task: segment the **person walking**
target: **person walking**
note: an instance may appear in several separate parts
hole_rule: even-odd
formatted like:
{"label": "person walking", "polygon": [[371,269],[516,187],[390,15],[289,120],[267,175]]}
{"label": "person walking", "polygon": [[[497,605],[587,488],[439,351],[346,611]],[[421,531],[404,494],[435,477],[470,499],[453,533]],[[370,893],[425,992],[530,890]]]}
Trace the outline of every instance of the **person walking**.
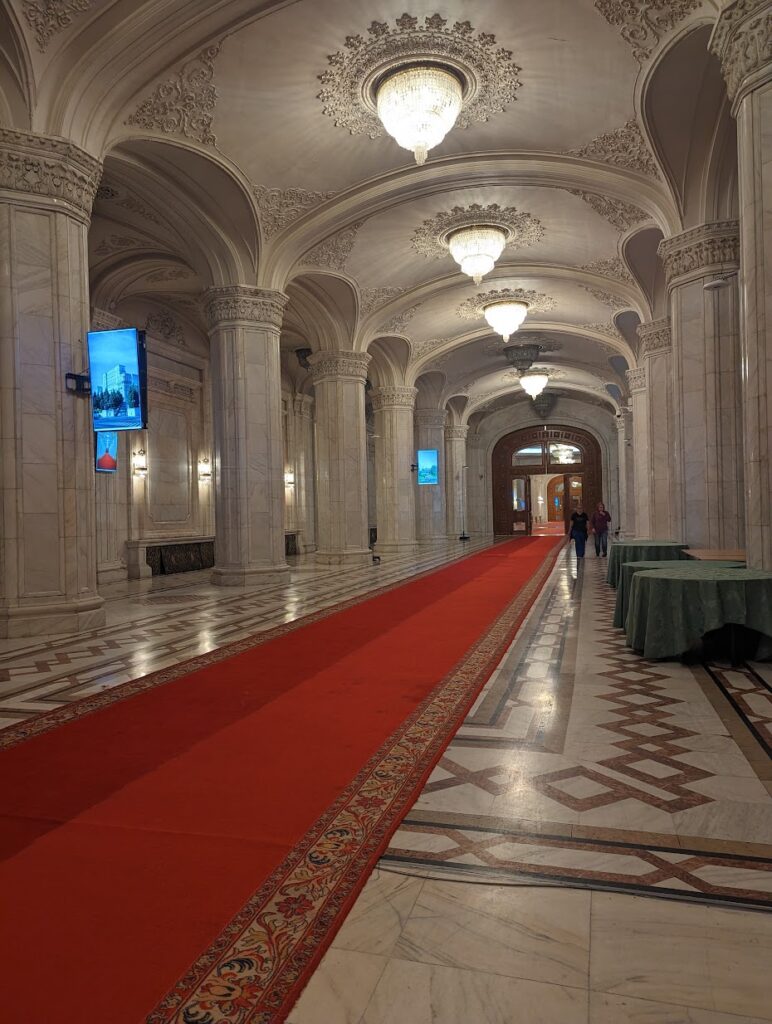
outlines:
{"label": "person walking", "polygon": [[588,526],[589,518],[580,503],[571,516],[571,531],[570,535],[575,543],[577,559],[584,558],[585,553],[585,549],[588,533]]}
{"label": "person walking", "polygon": [[601,556],[602,549],[602,557],[607,557],[608,535],[608,531],[611,520],[611,516],[606,510],[603,502],[599,502],[591,518],[590,523],[592,531],[594,535],[595,543],[596,557]]}

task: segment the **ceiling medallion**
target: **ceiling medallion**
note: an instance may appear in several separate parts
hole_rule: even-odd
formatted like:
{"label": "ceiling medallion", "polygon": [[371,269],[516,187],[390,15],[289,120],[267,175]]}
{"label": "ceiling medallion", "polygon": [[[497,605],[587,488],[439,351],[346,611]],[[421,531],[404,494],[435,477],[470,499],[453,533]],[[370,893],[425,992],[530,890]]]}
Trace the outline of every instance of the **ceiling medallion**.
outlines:
{"label": "ceiling medallion", "polygon": [[411,242],[414,249],[428,258],[443,258],[450,252],[463,271],[479,284],[483,276],[492,270],[498,257],[507,246],[522,248],[533,244],[543,237],[544,229],[540,221],[526,212],[519,211],[513,207],[502,208],[497,204],[487,205],[473,204],[467,208],[457,206],[424,221],[414,233]]}
{"label": "ceiling medallion", "polygon": [[393,29],[385,22],[372,21],[366,35],[347,36],[344,49],[328,56],[329,68],[317,77],[323,86],[317,97],[323,102],[323,112],[352,135],[363,134],[376,139],[386,130],[402,146],[413,151],[418,164],[424,163],[428,151],[439,143],[455,124],[462,128],[487,120],[516,99],[520,69],[512,60],[512,52],[496,46],[493,34],[477,33],[468,21],[449,24],[438,14],[426,17],[420,26],[417,18],[406,13],[397,19]]}

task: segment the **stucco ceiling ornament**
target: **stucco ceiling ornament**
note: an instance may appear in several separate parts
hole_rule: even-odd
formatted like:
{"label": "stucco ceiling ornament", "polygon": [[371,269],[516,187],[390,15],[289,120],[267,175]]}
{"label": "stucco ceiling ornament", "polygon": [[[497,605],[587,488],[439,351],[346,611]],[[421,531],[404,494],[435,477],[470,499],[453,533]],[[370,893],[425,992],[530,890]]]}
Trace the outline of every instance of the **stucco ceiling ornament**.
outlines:
{"label": "stucco ceiling ornament", "polygon": [[484,293],[479,293],[464,302],[457,307],[457,315],[463,320],[476,320],[484,317],[485,307],[494,303],[510,301],[525,303],[528,307],[528,314],[546,312],[555,308],[557,304],[556,300],[550,296],[531,290],[517,288],[494,290]]}
{"label": "stucco ceiling ornament", "polygon": [[625,375],[630,392],[646,389],[647,384],[646,367],[637,367],[626,370]]}
{"label": "stucco ceiling ornament", "polygon": [[333,270],[344,271],[355,242],[359,230],[364,222],[358,222],[343,229],[330,236],[307,251],[301,259],[302,264],[310,266],[326,267]]}
{"label": "stucco ceiling ornament", "polygon": [[639,350],[640,357],[659,351],[669,351],[672,347],[672,340],[671,321],[669,317],[638,324],[637,333],[640,341]]}
{"label": "stucco ceiling ornament", "polygon": [[594,6],[609,23],[620,28],[620,33],[623,39],[632,46],[635,59],[641,64],[647,61],[665,34],[669,32],[693,11],[701,6],[703,0],[595,0]]}
{"label": "stucco ceiling ornament", "polygon": [[410,307],[403,311],[396,314],[384,323],[379,326],[378,331],[383,334],[403,334],[409,324],[416,314],[421,305],[420,303]]}
{"label": "stucco ceiling ornament", "polygon": [[360,288],[360,316],[365,317],[391,300],[398,297],[404,293],[404,289],[399,287],[384,287],[380,288]]}
{"label": "stucco ceiling ornament", "polygon": [[624,341],[623,337],[613,322],[609,323],[589,323],[580,325],[582,329],[602,334],[610,338],[620,341]]}
{"label": "stucco ceiling ornament", "polygon": [[184,331],[169,310],[159,310],[148,315],[144,329],[148,335],[173,344],[185,347]]}
{"label": "stucco ceiling ornament", "polygon": [[154,211],[150,209],[135,196],[123,187],[103,184],[97,189],[95,201],[115,205],[137,215],[143,219],[159,225],[161,221]]}
{"label": "stucco ceiling ornament", "polygon": [[145,280],[152,284],[186,280],[192,279],[194,275],[189,271],[183,268],[168,268],[158,270],[148,275]]}
{"label": "stucco ceiling ornament", "polygon": [[720,15],[709,44],[709,49],[719,58],[729,97],[736,106],[746,90],[760,84],[769,74],[769,69],[772,64],[772,11],[767,0],[736,0],[725,5]]}
{"label": "stucco ceiling ornament", "polygon": [[503,230],[506,238],[505,248],[522,248],[532,245],[544,236],[544,228],[540,221],[528,213],[512,207],[503,208],[496,204],[487,205],[473,204],[468,207],[455,206],[450,211],[443,211],[431,218],[424,220],[414,233],[411,240],[412,249],[429,259],[442,259],[449,255],[449,240],[451,235],[462,228],[476,226],[497,227]]}
{"label": "stucco ceiling ornament", "polygon": [[649,219],[648,214],[632,204],[600,194],[570,189],[569,192],[585,201],[594,211],[620,230],[624,232]]}
{"label": "stucco ceiling ornament", "polygon": [[632,284],[633,280],[625,264],[619,256],[599,259],[583,265],[580,269],[593,273],[619,281],[626,283]]}
{"label": "stucco ceiling ornament", "polygon": [[168,134],[180,134],[206,145],[215,146],[216,139],[212,131],[212,122],[217,99],[216,89],[213,84],[214,62],[220,50],[220,44],[215,44],[204,49],[196,56],[183,64],[181,69],[169,78],[158,84],[152,93],[127,120],[127,124]]}
{"label": "stucco ceiling ornament", "polygon": [[124,236],[113,234],[105,237],[93,251],[94,255],[99,256],[106,256],[129,250],[145,249],[149,247],[150,243],[146,240],[131,236]]}
{"label": "stucco ceiling ornament", "polygon": [[376,112],[375,87],[385,74],[409,64],[426,63],[451,69],[463,84],[463,105],[455,123],[455,127],[466,128],[475,123],[488,121],[492,115],[503,111],[514,100],[521,84],[518,76],[521,69],[513,62],[511,51],[496,46],[494,35],[476,31],[468,21],[451,23],[437,14],[427,16],[421,25],[419,19],[406,13],[397,19],[394,28],[385,22],[373,21],[364,36],[359,34],[347,36],[343,49],[328,56],[329,68],[317,77],[323,86],[317,97],[322,101],[324,114],[332,118],[335,125],[347,129],[352,136],[362,134],[374,139],[385,133]]}
{"label": "stucco ceiling ornament", "polygon": [[568,151],[571,155],[635,171],[656,178],[661,176],[651,151],[645,140],[636,120],[631,119],[622,127],[603,133],[584,146]]}
{"label": "stucco ceiling ornament", "polygon": [[623,298],[611,292],[590,286],[584,285],[580,286],[599,302],[613,310],[621,310],[629,307],[629,303]]}
{"label": "stucco ceiling ornament", "polygon": [[[447,344],[449,340],[447,337],[440,339],[432,339],[417,343],[411,343],[411,362],[416,362],[433,351]],[[432,361],[431,365],[426,367],[426,372],[430,369],[435,370],[440,370],[446,364],[452,354],[448,352],[442,354]]]}
{"label": "stucco ceiling ornament", "polygon": [[93,6],[94,0],[24,0],[23,7],[23,13],[30,27],[34,31],[39,50],[44,52],[54,35],[70,26],[77,15],[85,13]]}
{"label": "stucco ceiling ornament", "polygon": [[310,191],[300,188],[281,189],[256,186],[253,190],[258,206],[260,223],[265,237],[270,238],[311,210],[334,198],[338,193],[331,191]]}

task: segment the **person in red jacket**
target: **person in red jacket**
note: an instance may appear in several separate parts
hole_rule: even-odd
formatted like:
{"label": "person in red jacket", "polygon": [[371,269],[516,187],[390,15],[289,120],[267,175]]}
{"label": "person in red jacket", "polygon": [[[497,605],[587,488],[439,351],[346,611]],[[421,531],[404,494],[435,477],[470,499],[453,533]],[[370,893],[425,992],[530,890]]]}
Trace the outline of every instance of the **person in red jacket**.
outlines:
{"label": "person in red jacket", "polygon": [[596,557],[601,556],[601,548],[603,557],[607,557],[608,529],[611,522],[611,516],[606,510],[603,503],[599,502],[591,518],[591,527],[595,540]]}

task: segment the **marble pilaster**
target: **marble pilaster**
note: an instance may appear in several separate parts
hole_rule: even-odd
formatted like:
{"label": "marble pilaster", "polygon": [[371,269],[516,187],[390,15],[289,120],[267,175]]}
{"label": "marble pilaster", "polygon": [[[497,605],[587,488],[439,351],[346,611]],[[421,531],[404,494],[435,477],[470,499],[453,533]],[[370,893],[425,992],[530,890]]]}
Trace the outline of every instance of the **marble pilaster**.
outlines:
{"label": "marble pilaster", "polygon": [[669,318],[664,318],[656,321],[639,324],[638,332],[641,343],[639,359],[646,372],[648,421],[648,491],[650,506],[650,522],[651,536],[666,538],[673,536],[675,531],[673,505],[674,481],[679,471],[679,452],[676,445],[673,418],[673,390],[672,351]]}
{"label": "marble pilaster", "polygon": [[438,451],[439,481],[437,485],[417,485],[416,511],[417,517],[417,537],[419,544],[426,546],[445,543],[447,535],[446,509],[445,458],[445,441],[444,432],[446,417],[446,410],[417,409],[414,414],[416,450],[434,450]]}
{"label": "marble pilaster", "polygon": [[89,398],[68,392],[64,375],[88,373],[86,338],[89,324],[87,237],[91,208],[101,172],[100,162],[67,141],[0,127],[0,481],[3,487],[0,508],[0,638],[80,631],[104,624],[103,600],[97,595],[97,567],[93,436]]}
{"label": "marble pilaster", "polygon": [[449,541],[458,541],[461,535],[466,532],[467,490],[467,463],[466,440],[468,432],[468,426],[448,425],[445,429],[446,500],[447,532]]}
{"label": "marble pilaster", "polygon": [[378,535],[376,550],[377,554],[410,553],[416,549],[415,489],[411,465],[415,461],[413,415],[417,391],[414,387],[388,386],[375,389],[371,394],[375,419],[375,465]]}
{"label": "marble pilaster", "polygon": [[633,511],[636,537],[651,537],[653,520],[651,499],[649,425],[649,403],[646,368],[642,366],[627,371],[626,376],[631,395],[633,471],[634,486],[629,496],[629,502]]}
{"label": "marble pilaster", "polygon": [[631,430],[631,414],[623,409],[616,420],[617,438],[618,492],[619,501],[616,516],[616,525],[614,529],[619,528],[619,537],[632,536],[633,531],[628,500],[629,493],[628,488],[630,483],[629,474],[629,469],[632,463]]}
{"label": "marble pilaster", "polygon": [[286,296],[279,292],[244,286],[213,288],[205,294],[205,308],[210,334],[210,356],[212,377],[216,530],[214,583],[223,586],[255,586],[289,579],[284,554],[284,467],[279,336]]}
{"label": "marble pilaster", "polygon": [[466,474],[467,522],[467,532],[474,537],[493,537],[492,524],[489,522],[486,463],[487,443],[485,438],[475,433],[468,433],[466,442],[468,467]]}
{"label": "marble pilaster", "polygon": [[363,564],[370,560],[368,525],[367,452],[364,388],[370,356],[366,353],[355,351],[318,352],[309,359],[316,404],[316,460],[317,540],[316,560],[321,564],[332,565]]}
{"label": "marble pilaster", "polygon": [[314,550],[316,545],[315,511],[314,488],[314,442],[313,397],[305,395],[295,395],[292,400],[292,410],[294,425],[294,468],[295,518],[294,522],[298,535],[298,548],[300,552],[306,553]]}

